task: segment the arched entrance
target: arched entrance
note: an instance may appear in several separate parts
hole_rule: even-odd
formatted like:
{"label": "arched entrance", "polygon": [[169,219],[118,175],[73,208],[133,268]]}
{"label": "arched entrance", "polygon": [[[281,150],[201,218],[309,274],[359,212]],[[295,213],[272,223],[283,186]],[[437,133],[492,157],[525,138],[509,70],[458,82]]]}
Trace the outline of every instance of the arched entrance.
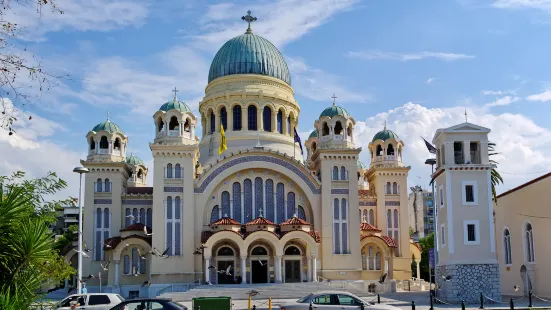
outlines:
{"label": "arched entrance", "polygon": [[237,283],[233,280],[235,279],[236,262],[235,255],[236,251],[231,247],[227,245],[224,245],[217,250],[216,254],[216,268],[217,280],[216,278],[218,284],[232,284]]}
{"label": "arched entrance", "polygon": [[267,247],[263,245],[253,245],[249,255],[250,259],[250,266],[251,270],[250,277],[250,283],[269,283],[269,252]]}
{"label": "arched entrance", "polygon": [[299,246],[295,244],[292,244],[287,246],[284,250],[284,276],[283,278],[285,283],[302,282],[302,274],[303,266],[302,261],[304,250],[301,250]]}

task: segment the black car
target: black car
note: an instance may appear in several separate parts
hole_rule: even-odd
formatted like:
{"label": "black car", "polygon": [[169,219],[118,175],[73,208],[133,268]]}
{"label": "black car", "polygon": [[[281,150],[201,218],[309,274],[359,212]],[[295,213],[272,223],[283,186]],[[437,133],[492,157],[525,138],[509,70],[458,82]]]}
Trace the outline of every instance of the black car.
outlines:
{"label": "black car", "polygon": [[110,309],[111,310],[187,310],[187,308],[168,299],[146,298],[139,298],[135,299],[127,300]]}

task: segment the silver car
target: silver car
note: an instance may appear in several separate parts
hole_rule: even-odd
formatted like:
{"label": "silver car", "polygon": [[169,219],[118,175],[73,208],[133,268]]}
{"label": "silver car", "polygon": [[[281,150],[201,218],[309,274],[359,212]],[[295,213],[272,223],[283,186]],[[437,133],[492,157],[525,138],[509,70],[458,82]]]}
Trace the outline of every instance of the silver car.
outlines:
{"label": "silver car", "polygon": [[364,309],[375,310],[397,310],[401,309],[390,305],[374,304],[363,300],[359,297],[347,292],[339,291],[321,291],[319,292],[312,293],[294,302],[286,303],[280,305],[280,310],[305,310],[310,309],[310,304],[312,304],[312,309],[320,310],[349,309],[362,309],[362,304]]}

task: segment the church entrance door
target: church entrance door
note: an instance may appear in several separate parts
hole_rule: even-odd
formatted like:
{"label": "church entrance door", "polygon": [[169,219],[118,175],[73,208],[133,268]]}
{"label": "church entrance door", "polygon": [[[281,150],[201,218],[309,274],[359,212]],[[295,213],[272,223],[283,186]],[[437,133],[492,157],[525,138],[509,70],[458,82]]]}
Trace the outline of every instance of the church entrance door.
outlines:
{"label": "church entrance door", "polygon": [[285,260],[285,283],[301,282],[300,271],[300,260]]}
{"label": "church entrance door", "polygon": [[233,284],[234,282],[234,268],[233,261],[218,261],[217,271],[227,271],[230,266],[231,266],[230,271],[230,275],[229,275],[224,272],[218,272],[218,284]]}
{"label": "church entrance door", "polygon": [[257,260],[252,260],[251,263],[252,283],[268,283],[268,261],[259,259]]}

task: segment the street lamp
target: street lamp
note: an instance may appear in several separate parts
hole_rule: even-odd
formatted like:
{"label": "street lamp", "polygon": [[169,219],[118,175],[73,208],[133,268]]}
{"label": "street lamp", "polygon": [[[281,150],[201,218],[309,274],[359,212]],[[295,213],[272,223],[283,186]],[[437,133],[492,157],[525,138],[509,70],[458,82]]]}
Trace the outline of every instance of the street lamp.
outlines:
{"label": "street lamp", "polygon": [[[433,227],[434,241],[433,250],[434,256],[433,260],[434,264],[434,268],[436,271],[437,255],[437,224],[436,219],[437,221],[436,212],[437,208],[435,202],[435,196],[434,179],[433,181],[432,176],[434,173],[434,166],[437,162],[435,158],[430,158],[425,161],[425,164],[430,165],[431,165],[432,171],[431,176],[432,194],[432,198],[433,220]],[[430,265],[429,267],[429,283],[432,283],[432,278]]]}
{"label": "street lamp", "polygon": [[82,283],[81,285],[82,273],[82,207],[81,202],[82,180],[82,174],[87,174],[90,170],[84,167],[77,167],[72,170],[76,173],[79,173],[80,177],[79,186],[79,196],[78,200],[79,208],[78,234],[78,262],[77,285],[77,291],[80,295],[82,291],[81,289]]}

